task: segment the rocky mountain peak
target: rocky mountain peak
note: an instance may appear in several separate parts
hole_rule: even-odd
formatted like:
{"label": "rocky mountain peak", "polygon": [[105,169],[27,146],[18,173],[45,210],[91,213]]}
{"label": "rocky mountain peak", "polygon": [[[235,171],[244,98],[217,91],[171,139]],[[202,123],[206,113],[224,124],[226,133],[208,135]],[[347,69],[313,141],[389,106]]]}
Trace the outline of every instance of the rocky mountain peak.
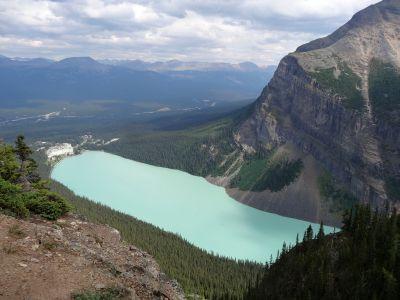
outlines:
{"label": "rocky mountain peak", "polygon": [[351,20],[331,34],[326,37],[320,38],[298,47],[296,52],[305,52],[325,48],[331,46],[339,40],[351,34],[352,31],[365,27],[371,26],[375,26],[379,23],[387,22],[391,22],[398,24],[397,18],[400,13],[400,1],[396,0],[385,0],[368,7],[355,14],[351,19]]}
{"label": "rocky mountain peak", "polygon": [[[237,142],[243,145],[243,149],[256,149],[261,144],[267,149],[279,149],[293,143],[298,150],[313,157],[325,170],[332,174],[338,184],[350,191],[358,200],[382,207],[387,200],[400,200],[395,186],[400,184],[400,101],[399,95],[400,89],[400,0],[386,0],[370,6],[354,15],[352,19],[329,36],[311,42],[299,47],[296,52],[290,54],[282,59],[274,76],[262,93],[257,102],[252,116],[243,123],[237,135]],[[313,205],[315,215],[321,215],[323,207],[321,195],[316,193],[314,199],[299,206],[304,207]],[[287,201],[302,194],[292,195],[287,193],[279,198]],[[310,184],[317,181],[309,176]],[[320,171],[312,170],[318,178]],[[305,171],[310,171],[306,163]],[[263,205],[255,204],[259,208]],[[311,199],[308,193],[306,198]]]}

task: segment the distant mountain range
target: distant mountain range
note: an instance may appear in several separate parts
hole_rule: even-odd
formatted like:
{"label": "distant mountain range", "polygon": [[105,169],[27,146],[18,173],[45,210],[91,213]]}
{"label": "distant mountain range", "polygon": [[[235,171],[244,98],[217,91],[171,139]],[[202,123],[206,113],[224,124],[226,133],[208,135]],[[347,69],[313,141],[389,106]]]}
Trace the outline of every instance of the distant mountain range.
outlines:
{"label": "distant mountain range", "polygon": [[248,72],[265,71],[275,69],[276,66],[260,67],[255,64],[251,62],[244,62],[236,64],[224,63],[195,62],[185,62],[177,60],[171,60],[163,62],[159,61],[155,62],[147,62],[140,60],[102,60],[99,62],[109,65],[122,66],[130,68],[134,70],[143,70],[160,72],[177,71],[235,71]]}
{"label": "distant mountain range", "polygon": [[72,57],[57,61],[41,58],[28,59],[24,58],[10,58],[0,55],[0,107],[20,107],[30,105],[36,100],[65,101],[74,102],[92,100],[107,100],[131,102],[142,102],[173,105],[186,105],[191,102],[207,99],[213,101],[231,101],[255,98],[274,73],[275,66],[261,67],[249,62],[237,64],[219,63],[183,62],[175,60],[164,62],[146,62],[138,60],[107,60],[97,61],[89,57]]}

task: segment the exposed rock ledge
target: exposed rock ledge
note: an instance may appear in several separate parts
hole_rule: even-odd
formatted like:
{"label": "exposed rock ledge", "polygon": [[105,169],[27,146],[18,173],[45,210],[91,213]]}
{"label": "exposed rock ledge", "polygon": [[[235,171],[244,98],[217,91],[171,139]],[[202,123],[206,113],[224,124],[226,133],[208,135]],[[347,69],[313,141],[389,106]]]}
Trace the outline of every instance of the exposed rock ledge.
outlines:
{"label": "exposed rock ledge", "polygon": [[38,219],[20,220],[0,214],[0,299],[71,299],[72,295],[88,291],[100,293],[111,288],[122,291],[125,299],[184,299],[183,293],[177,282],[169,280],[160,270],[159,266],[151,256],[133,246],[123,242],[118,231],[110,227],[88,223],[73,215],[68,216],[55,222],[51,222]]}

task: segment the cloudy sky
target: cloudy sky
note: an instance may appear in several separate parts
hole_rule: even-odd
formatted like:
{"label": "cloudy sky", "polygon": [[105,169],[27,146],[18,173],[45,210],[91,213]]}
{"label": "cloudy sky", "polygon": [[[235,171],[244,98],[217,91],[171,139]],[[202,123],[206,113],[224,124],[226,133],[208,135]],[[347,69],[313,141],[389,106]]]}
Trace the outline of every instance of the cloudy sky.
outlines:
{"label": "cloudy sky", "polygon": [[282,56],[309,40],[326,35],[347,21],[355,12],[378,1],[374,0],[200,0],[58,0],[0,0],[0,54],[13,57],[45,57],[57,59],[73,56],[90,56],[97,58],[141,59],[150,61],[176,59],[188,61],[222,61],[229,62],[252,61],[262,65],[276,64]]}

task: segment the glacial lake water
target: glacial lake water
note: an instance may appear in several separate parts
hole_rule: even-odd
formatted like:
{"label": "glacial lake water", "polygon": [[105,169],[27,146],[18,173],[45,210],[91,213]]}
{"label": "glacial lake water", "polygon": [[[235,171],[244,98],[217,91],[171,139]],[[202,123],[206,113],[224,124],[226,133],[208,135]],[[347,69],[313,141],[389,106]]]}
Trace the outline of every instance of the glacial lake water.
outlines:
{"label": "glacial lake water", "polygon": [[[204,178],[191,175],[182,171],[159,167],[137,162],[104,152],[94,151],[88,151],[79,155],[65,158],[54,167],[51,177],[67,186],[77,194],[98,202],[179,235],[196,246],[217,254],[238,259],[247,259],[264,263],[271,255],[275,257],[277,252],[285,240],[287,244],[294,243],[298,233],[301,240],[305,229],[310,223],[261,211],[242,204],[234,200],[225,192],[224,188],[208,183]],[[325,232],[332,232],[333,228],[325,226]],[[312,224],[315,232],[319,228],[319,224]]]}

